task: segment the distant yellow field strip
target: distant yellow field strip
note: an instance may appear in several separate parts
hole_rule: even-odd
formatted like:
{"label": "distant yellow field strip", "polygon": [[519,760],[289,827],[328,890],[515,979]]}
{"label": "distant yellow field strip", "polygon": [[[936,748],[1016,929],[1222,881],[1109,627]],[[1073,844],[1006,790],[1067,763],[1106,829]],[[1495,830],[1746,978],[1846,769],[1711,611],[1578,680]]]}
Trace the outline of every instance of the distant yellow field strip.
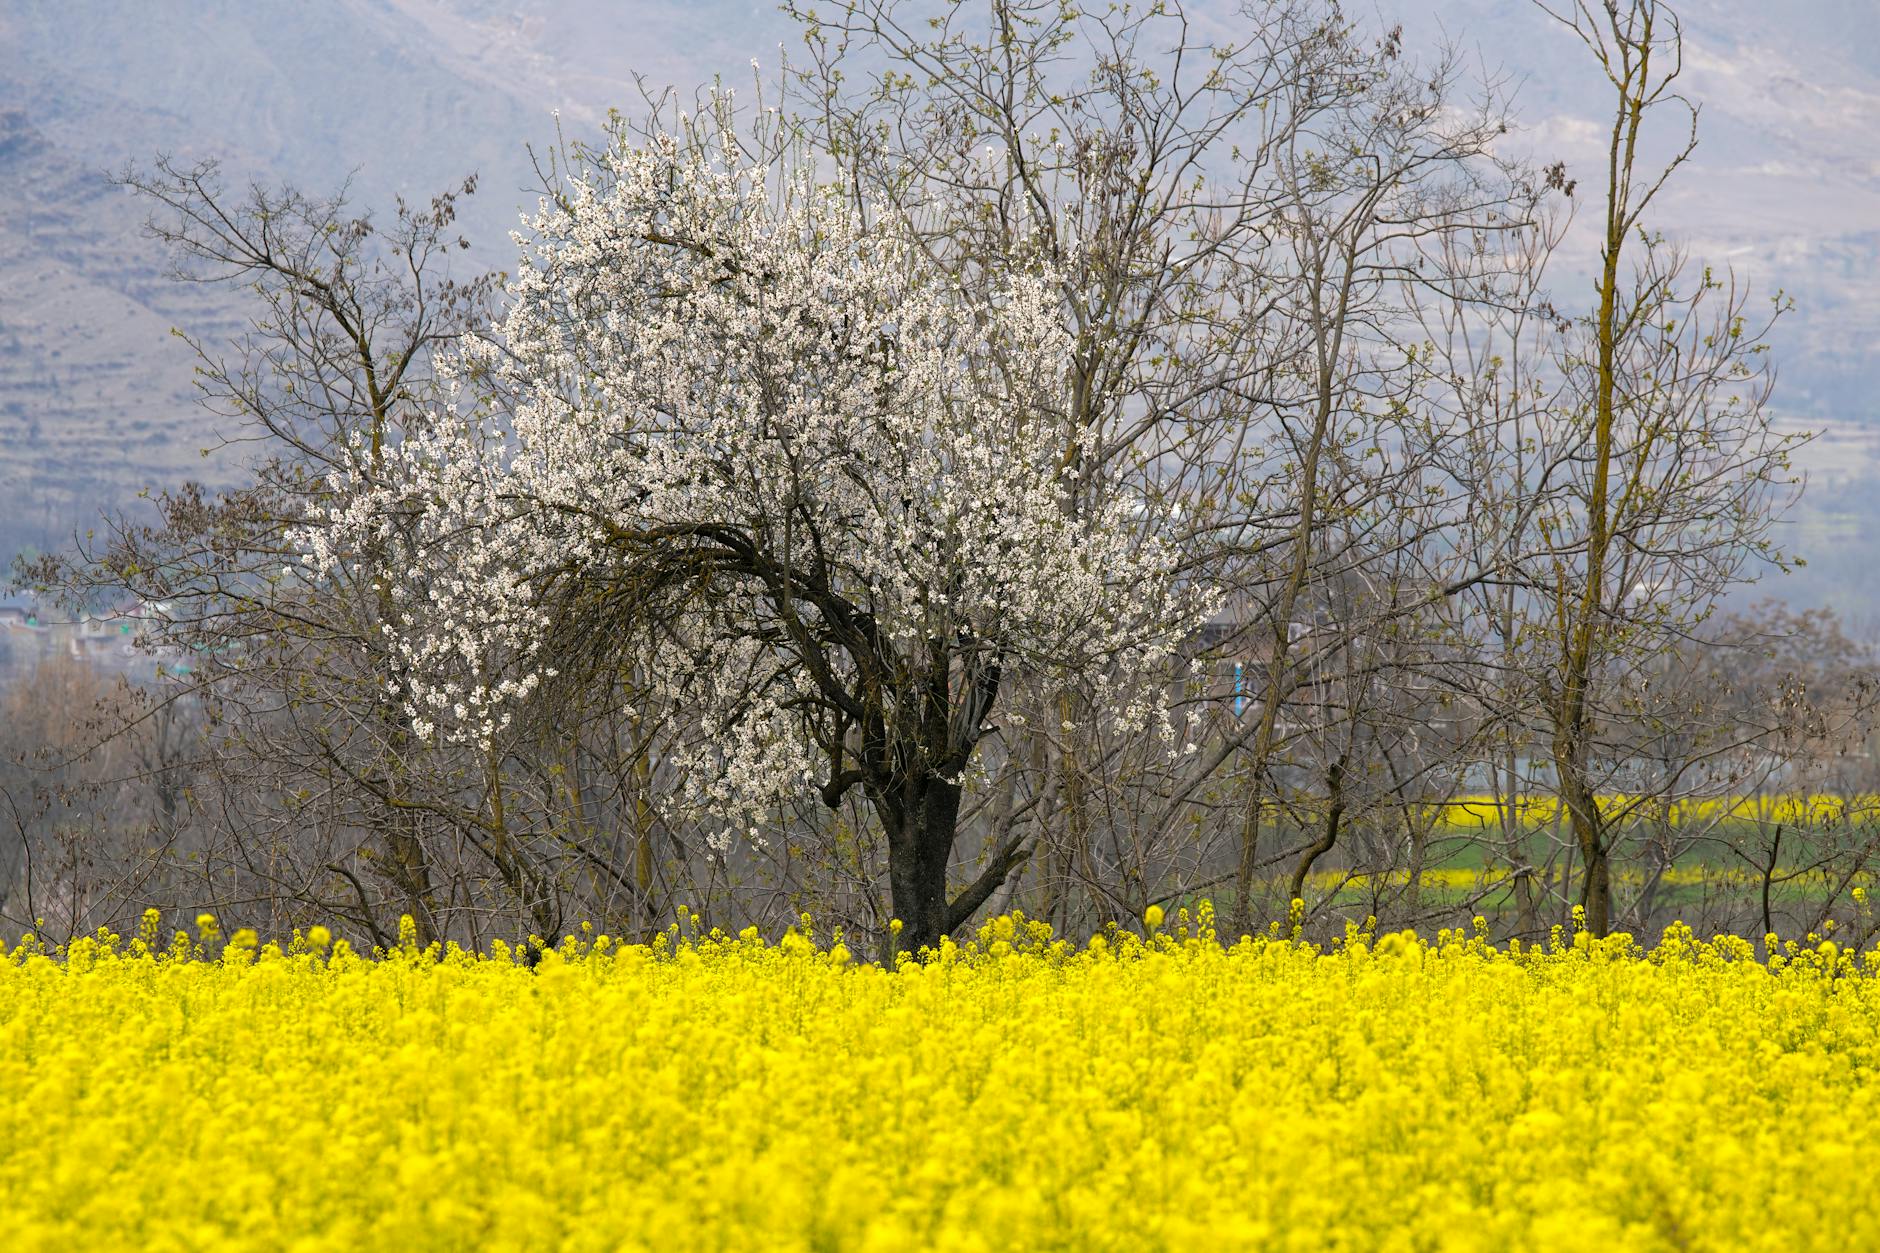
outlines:
{"label": "distant yellow field strip", "polygon": [[[1736,819],[1772,823],[1818,823],[1844,821],[1880,821],[1880,794],[1774,794],[1675,800],[1668,804],[1655,798],[1612,794],[1599,797],[1600,810],[1609,817],[1632,813],[1665,818],[1675,825]],[[1468,830],[1503,825],[1511,813],[1518,824],[1533,827],[1550,826],[1567,818],[1559,798],[1543,794],[1504,799],[1486,795],[1458,797],[1430,810],[1439,823],[1455,829]]]}
{"label": "distant yellow field strip", "polygon": [[[1671,886],[1709,885],[1720,888],[1741,888],[1761,885],[1764,875],[1746,865],[1674,865],[1655,872],[1632,864],[1611,871],[1612,883],[1636,888],[1652,880]],[[1516,872],[1503,865],[1485,868],[1441,867],[1423,870],[1413,875],[1417,886],[1430,889],[1470,890],[1509,884],[1516,878]],[[1306,885],[1314,891],[1384,889],[1409,887],[1413,877],[1409,870],[1382,872],[1342,871],[1316,871],[1306,877]],[[1869,886],[1875,877],[1864,871],[1844,878],[1829,871],[1778,864],[1771,875],[1778,883],[1832,881],[1847,886]],[[1539,881],[1554,884],[1578,882],[1571,868],[1559,864],[1522,871]]]}

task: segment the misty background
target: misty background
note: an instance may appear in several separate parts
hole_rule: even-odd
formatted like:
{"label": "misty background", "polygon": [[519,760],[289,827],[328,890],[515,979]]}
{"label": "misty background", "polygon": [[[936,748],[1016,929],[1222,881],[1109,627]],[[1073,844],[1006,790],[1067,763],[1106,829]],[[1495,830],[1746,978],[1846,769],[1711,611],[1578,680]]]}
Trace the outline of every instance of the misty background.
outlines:
{"label": "misty background", "polygon": [[[66,544],[104,509],[136,508],[139,493],[198,479],[213,486],[237,480],[244,448],[221,442],[238,428],[195,404],[190,349],[169,332],[179,326],[213,346],[243,325],[239,294],[169,281],[165,252],[140,232],[149,209],[108,177],[156,154],[221,160],[231,182],[290,183],[318,195],[349,185],[354,206],[388,216],[396,196],[422,203],[475,172],[481,181],[460,222],[474,246],[458,260],[463,274],[513,263],[508,234],[533,201],[530,149],[552,145],[558,123],[571,138],[595,137],[609,108],[636,111],[646,87],[750,84],[753,57],[769,72],[801,46],[797,25],[765,1],[340,0],[315,6],[278,0],[8,0],[0,5],[0,560]],[[1809,486],[1780,533],[1807,568],[1768,576],[1738,600],[1774,595],[1799,608],[1831,606],[1861,635],[1880,625],[1880,453],[1880,289],[1880,7],[1867,0],[1685,0],[1685,94],[1702,105],[1700,149],[1652,212],[1659,230],[1768,295],[1784,291],[1797,305],[1773,336],[1779,379],[1774,406],[1789,427],[1818,433],[1799,458]],[[1595,186],[1603,154],[1597,73],[1566,32],[1528,5],[1507,0],[1380,0],[1348,9],[1380,34],[1401,22],[1409,51],[1455,43],[1478,76],[1512,88],[1522,126],[1509,142]],[[1585,308],[1594,203],[1582,198],[1579,242],[1553,274],[1562,307]],[[1231,39],[1237,6],[1229,0],[1200,0],[1185,6],[1195,24]]]}

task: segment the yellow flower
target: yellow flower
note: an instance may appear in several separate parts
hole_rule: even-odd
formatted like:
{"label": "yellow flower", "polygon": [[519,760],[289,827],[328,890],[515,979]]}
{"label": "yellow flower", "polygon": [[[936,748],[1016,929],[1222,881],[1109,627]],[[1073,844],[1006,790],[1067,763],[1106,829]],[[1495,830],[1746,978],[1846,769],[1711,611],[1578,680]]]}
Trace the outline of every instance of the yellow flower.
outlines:
{"label": "yellow flower", "polygon": [[[1880,969],[1830,939],[1757,958],[1750,943],[1670,927],[1657,947],[1580,934],[1515,947],[1457,928],[1432,939],[1355,927],[1329,951],[1276,932],[1225,946],[1112,930],[1079,949],[1016,914],[889,971],[795,929],[782,944],[753,933],[660,936],[657,944],[548,942],[532,968],[513,949],[396,951],[372,961],[316,926],[287,955],[239,930],[219,960],[187,942],[161,952],[102,933],[55,953],[31,944],[0,956],[0,1115],[13,1130],[0,1163],[0,1248],[484,1247],[1090,1249],[1481,1247],[1865,1248],[1880,1242],[1880,1194],[1858,1186],[1880,1044]],[[552,1152],[500,1152],[548,1133]]]}

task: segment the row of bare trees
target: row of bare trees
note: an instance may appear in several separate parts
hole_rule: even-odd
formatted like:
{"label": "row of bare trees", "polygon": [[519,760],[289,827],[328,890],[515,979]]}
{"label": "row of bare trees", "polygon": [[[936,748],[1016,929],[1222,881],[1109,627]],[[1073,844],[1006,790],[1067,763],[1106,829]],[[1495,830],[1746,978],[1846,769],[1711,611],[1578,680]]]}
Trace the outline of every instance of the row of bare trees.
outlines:
{"label": "row of bare trees", "polygon": [[[1019,907],[1073,934],[1136,919],[1148,904],[1217,900],[1234,933],[1257,931],[1300,899],[1314,927],[1356,916],[1425,927],[1485,912],[1505,931],[1540,936],[1580,905],[1595,932],[1683,919],[1741,930],[1856,926],[1880,820],[1869,808],[1873,658],[1828,619],[1770,609],[1718,617],[1725,594],[1785,561],[1772,527],[1799,486],[1772,417],[1764,332],[1784,307],[1683,256],[1650,211],[1695,144],[1697,108],[1677,93],[1681,32],[1662,0],[1578,0],[1554,16],[1605,86],[1612,131],[1604,169],[1571,172],[1510,157],[1516,129],[1499,84],[1468,81],[1453,53],[1413,54],[1403,31],[1369,32],[1326,0],[1247,0],[1233,21],[1204,26],[1173,3],[1087,14],[1052,0],[838,1],[795,9],[806,42],[750,112],[658,99],[615,140],[738,128],[754,159],[808,160],[868,218],[907,232],[966,291],[994,293],[1008,274],[1046,262],[1069,333],[1071,510],[1136,499],[1180,554],[1180,577],[1222,604],[1153,688],[1173,738],[1116,723],[1083,685],[1012,666],[994,673],[1004,714],[965,762],[943,896],[973,913]],[[339,505],[331,475],[429,428],[452,398],[433,368],[464,336],[488,336],[500,281],[452,278],[457,191],[378,226],[338,200],[221,186],[212,169],[161,164],[131,176],[186,279],[248,285],[258,300],[252,335],[237,345],[199,344],[205,400],[265,451],[246,490],[165,495],[154,522],[118,521],[102,542],[25,572],[72,605],[132,596],[147,608],[155,647],[194,663],[153,690],[49,694],[73,676],[48,672],[24,700],[38,711],[86,709],[58,729],[11,721],[6,923],[82,931],[157,906],[218,909],[266,930],[334,920],[382,943],[408,912],[428,939],[557,934],[581,919],[629,936],[664,926],[681,903],[723,927],[784,925],[803,911],[892,949],[889,853],[877,816],[831,777],[769,808],[755,837],[723,843],[685,813],[678,737],[696,734],[617,641],[658,630],[625,582],[562,636],[563,672],[484,745],[422,738],[399,705],[394,596],[425,558],[393,528],[318,581],[295,578],[298,539]],[[1590,285],[1556,260],[1588,217],[1600,244]],[[595,151],[571,143],[541,169],[550,203]],[[1818,792],[1855,799],[1840,807],[1739,801]]]}

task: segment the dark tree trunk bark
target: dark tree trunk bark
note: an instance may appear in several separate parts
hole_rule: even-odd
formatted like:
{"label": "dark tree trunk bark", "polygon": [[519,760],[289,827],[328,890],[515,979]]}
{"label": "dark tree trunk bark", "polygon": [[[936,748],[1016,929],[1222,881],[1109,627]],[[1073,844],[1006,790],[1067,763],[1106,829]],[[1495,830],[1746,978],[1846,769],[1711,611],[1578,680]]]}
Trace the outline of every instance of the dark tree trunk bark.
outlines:
{"label": "dark tree trunk bark", "polygon": [[1595,937],[1604,937],[1609,933],[1611,908],[1610,851],[1607,845],[1604,818],[1599,808],[1597,795],[1586,781],[1577,761],[1565,754],[1556,753],[1556,767],[1561,776],[1562,790],[1567,802],[1569,820],[1583,864],[1580,904],[1584,910],[1586,928]]}
{"label": "dark tree trunk bark", "polygon": [[946,874],[954,843],[961,800],[960,784],[932,776],[912,782],[895,792],[873,797],[888,839],[892,908],[903,927],[895,948],[914,953],[936,945],[947,932],[951,921]]}
{"label": "dark tree trunk bark", "polygon": [[1602,846],[1585,850],[1585,872],[1582,891],[1582,903],[1585,913],[1587,929],[1597,938],[1609,935],[1611,924],[1610,856]]}
{"label": "dark tree trunk bark", "polygon": [[1318,837],[1302,851],[1289,884],[1288,906],[1294,900],[1302,900],[1306,881],[1313,866],[1320,857],[1330,852],[1336,846],[1344,805],[1342,785],[1346,758],[1341,755],[1328,772],[1330,805]]}

